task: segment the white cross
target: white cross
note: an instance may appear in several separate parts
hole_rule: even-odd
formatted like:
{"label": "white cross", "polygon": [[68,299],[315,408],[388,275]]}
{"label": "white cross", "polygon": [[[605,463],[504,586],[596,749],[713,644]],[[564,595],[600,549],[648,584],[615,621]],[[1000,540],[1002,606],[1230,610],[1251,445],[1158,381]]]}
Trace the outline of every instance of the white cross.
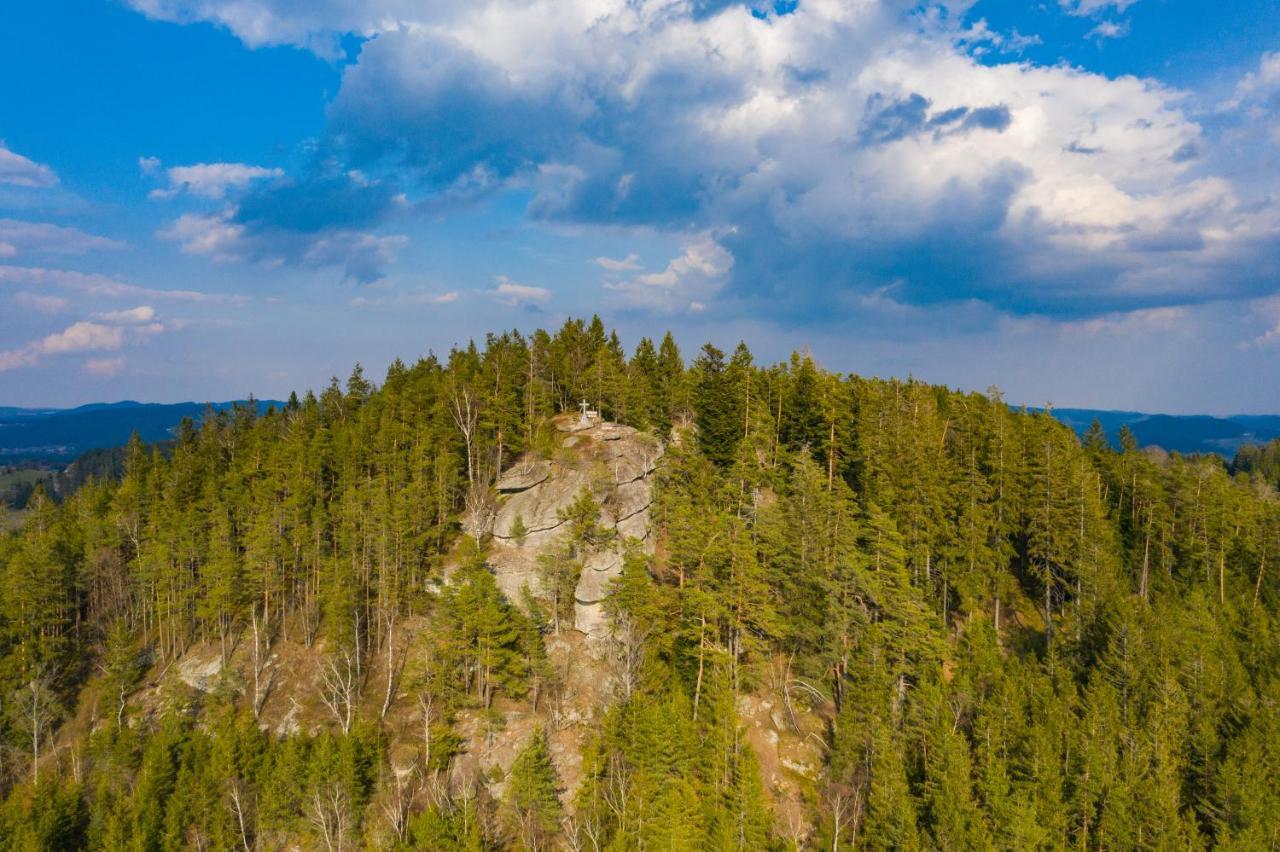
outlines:
{"label": "white cross", "polygon": [[584,399],[580,404],[580,408],[582,409],[582,416],[585,420],[589,406],[589,403]]}

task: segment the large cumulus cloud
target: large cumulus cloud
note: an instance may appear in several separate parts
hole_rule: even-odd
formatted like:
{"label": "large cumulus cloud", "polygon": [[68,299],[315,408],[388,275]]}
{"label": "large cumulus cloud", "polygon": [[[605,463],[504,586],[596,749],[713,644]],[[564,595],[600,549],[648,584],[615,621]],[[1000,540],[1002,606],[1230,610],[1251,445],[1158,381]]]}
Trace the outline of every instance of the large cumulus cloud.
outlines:
{"label": "large cumulus cloud", "polygon": [[134,5],[156,18],[214,20],[252,45],[289,43],[331,55],[345,32],[366,38],[331,107],[323,154],[369,174],[392,174],[421,202],[513,187],[532,193],[529,215],[542,220],[667,230],[687,246],[710,238],[730,256],[711,264],[724,286],[699,282],[699,304],[711,293],[727,304],[769,306],[772,316],[839,317],[889,287],[904,304],[983,301],[1000,311],[1074,316],[1267,295],[1276,266],[1278,218],[1269,200],[1242,203],[1237,182],[1214,174],[1202,152],[1213,144],[1186,110],[1184,94],[1149,80],[1105,77],[1070,67],[984,61],[974,55],[966,2],[928,5],[896,0],[801,0],[799,4],[693,3],[674,0],[489,0],[470,4],[337,0],[135,0]]}

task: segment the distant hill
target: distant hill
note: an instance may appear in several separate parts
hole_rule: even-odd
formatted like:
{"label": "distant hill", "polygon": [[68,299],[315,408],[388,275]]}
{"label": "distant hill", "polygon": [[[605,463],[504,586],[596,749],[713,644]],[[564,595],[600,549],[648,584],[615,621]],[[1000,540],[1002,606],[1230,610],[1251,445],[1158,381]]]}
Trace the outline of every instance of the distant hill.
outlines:
{"label": "distant hill", "polygon": [[[68,461],[90,450],[124,445],[135,430],[145,442],[169,440],[184,417],[199,421],[208,409],[224,410],[236,405],[234,401],[207,403],[190,402],[163,404],[123,401],[115,403],[95,403],[71,409],[30,409],[0,407],[0,465],[28,461]],[[264,411],[271,405],[283,405],[275,401],[258,401],[259,410]]]}
{"label": "distant hill", "polygon": [[1238,415],[1228,416],[1147,414],[1140,412],[1063,408],[1052,410],[1053,416],[1083,436],[1095,418],[1100,422],[1113,446],[1118,446],[1120,428],[1127,425],[1142,446],[1158,446],[1166,450],[1184,453],[1215,453],[1231,459],[1242,445],[1253,443],[1265,443],[1280,436],[1280,415]]}

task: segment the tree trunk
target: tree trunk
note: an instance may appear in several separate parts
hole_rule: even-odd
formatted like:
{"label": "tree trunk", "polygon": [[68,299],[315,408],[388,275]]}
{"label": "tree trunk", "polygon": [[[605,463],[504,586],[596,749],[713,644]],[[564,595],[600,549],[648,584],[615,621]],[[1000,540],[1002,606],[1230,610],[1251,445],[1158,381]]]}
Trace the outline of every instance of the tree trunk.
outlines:
{"label": "tree trunk", "polygon": [[698,668],[695,687],[695,693],[693,707],[693,719],[697,721],[701,688],[703,680],[705,652],[705,636],[706,620],[704,614],[700,618],[699,652],[698,661]]}
{"label": "tree trunk", "polygon": [[1225,604],[1225,553],[1220,550],[1218,572],[1218,581],[1220,596],[1220,604]]}
{"label": "tree trunk", "polygon": [[1255,610],[1258,604],[1265,568],[1266,550],[1265,552],[1265,545],[1262,551],[1259,569],[1255,585],[1255,592],[1253,598],[1252,606]]}
{"label": "tree trunk", "polygon": [[386,635],[384,640],[386,644],[386,687],[383,704],[380,713],[380,719],[385,718],[393,699],[395,690],[394,635],[395,618],[393,614],[388,620]]}
{"label": "tree trunk", "polygon": [[1150,524],[1145,535],[1143,564],[1140,585],[1140,596],[1145,603],[1148,599],[1149,567],[1150,531]]}

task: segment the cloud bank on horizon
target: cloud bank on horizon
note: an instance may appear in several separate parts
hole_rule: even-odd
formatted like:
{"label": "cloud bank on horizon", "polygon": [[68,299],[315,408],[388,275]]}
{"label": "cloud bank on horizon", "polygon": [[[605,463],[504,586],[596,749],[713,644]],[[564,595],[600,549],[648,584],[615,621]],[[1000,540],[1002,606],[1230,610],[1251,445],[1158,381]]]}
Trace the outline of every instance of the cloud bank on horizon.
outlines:
{"label": "cloud bank on horizon", "polygon": [[[993,381],[1079,403],[1122,404],[1137,387],[1107,374],[1124,360],[1149,401],[1166,408],[1277,408],[1277,392],[1179,386],[1245,372],[1280,379],[1280,206],[1280,52],[1265,50],[1189,89],[1146,76],[1091,70],[1082,62],[1038,62],[1024,54],[1041,36],[989,23],[984,2],[891,0],[481,0],[468,4],[395,0],[127,0],[146,20],[223,29],[250,51],[304,51],[338,75],[315,131],[274,162],[239,162],[211,155],[185,162],[138,151],[139,208],[158,223],[148,232],[111,237],[25,215],[42,210],[33,201],[0,221],[0,257],[18,267],[145,249],[231,278],[253,300],[254,282],[268,275],[325,282],[335,293],[313,299],[369,308],[419,306],[427,317],[460,312],[437,329],[483,331],[499,308],[525,324],[601,309],[619,322],[814,344],[835,367],[920,374],[974,387]],[[1099,51],[1142,38],[1139,0],[1059,0],[1057,17],[1078,20],[1078,39]],[[59,176],[36,152],[0,146],[0,184],[29,198],[58,190]],[[19,303],[36,323],[80,304],[69,290],[38,295],[28,287]],[[0,374],[30,367],[60,350],[37,342],[7,348]],[[439,260],[442,241],[455,252],[428,290],[412,278],[426,245]],[[82,337],[110,352],[146,336],[120,331]],[[520,249],[488,255],[485,246],[509,238]],[[252,306],[258,324],[274,312],[265,296]]]}

